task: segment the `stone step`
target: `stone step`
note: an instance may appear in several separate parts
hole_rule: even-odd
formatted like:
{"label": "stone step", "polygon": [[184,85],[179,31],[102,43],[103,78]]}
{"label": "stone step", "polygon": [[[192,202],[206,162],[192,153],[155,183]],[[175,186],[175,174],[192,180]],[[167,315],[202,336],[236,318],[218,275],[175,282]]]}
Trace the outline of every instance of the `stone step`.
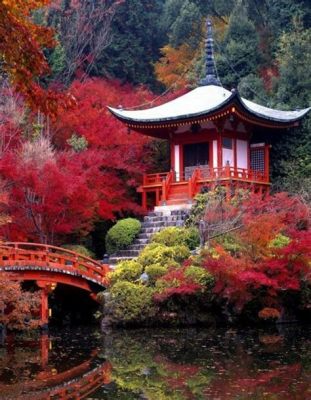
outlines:
{"label": "stone step", "polygon": [[[109,261],[112,266],[121,261],[130,260],[138,256],[143,249],[150,241],[153,235],[158,232],[167,227],[183,226],[184,222],[188,215],[188,210],[179,207],[180,198],[174,199],[178,202],[176,210],[173,205],[171,209],[164,207],[164,211],[157,211],[151,212],[143,218],[142,227],[140,232],[133,243],[126,249],[121,250],[116,254],[111,257]],[[188,203],[185,207],[189,208]],[[184,199],[186,203],[189,200]]]}
{"label": "stone step", "polygon": [[182,219],[186,217],[186,213],[185,215],[179,214],[175,215],[166,216],[156,217],[150,217],[148,216],[144,217],[144,219],[143,224],[148,223],[160,222],[167,221],[175,221],[179,219]]}
{"label": "stone step", "polygon": [[148,216],[152,217],[156,217],[163,216],[163,212],[159,211],[153,211],[155,212],[150,212],[149,211]]}
{"label": "stone step", "polygon": [[180,205],[187,204],[188,202],[188,198],[180,198],[176,199],[172,198],[172,199],[166,201],[166,204],[169,205]]}
{"label": "stone step", "polygon": [[179,215],[188,216],[189,212],[189,211],[187,208],[186,210],[182,209],[177,209],[179,210],[171,210],[171,214],[172,216],[177,215]]}
{"label": "stone step", "polygon": [[117,257],[121,256],[119,257],[128,257],[133,258],[138,256],[140,252],[141,251],[137,250],[123,249],[125,250],[120,250],[116,255]]}
{"label": "stone step", "polygon": [[157,232],[167,227],[183,226],[184,221],[180,220],[175,223],[164,223],[164,224],[160,226],[156,226],[144,228],[141,229],[141,234],[148,233],[152,233]]}
{"label": "stone step", "polygon": [[143,224],[141,229],[154,228],[164,228],[168,226],[170,226],[181,225],[179,224],[184,222],[184,220],[182,219],[178,219],[175,221],[165,221],[161,222],[149,223]]}
{"label": "stone step", "polygon": [[148,242],[148,238],[138,238],[140,237],[136,238],[133,244],[139,244],[146,245]]}
{"label": "stone step", "polygon": [[145,248],[146,244],[136,244],[134,243],[128,247],[128,250],[143,250],[141,249]]}
{"label": "stone step", "polygon": [[116,256],[114,257],[110,257],[109,260],[109,264],[111,265],[115,265],[120,262],[130,260],[132,260],[132,257],[126,257]]}
{"label": "stone step", "polygon": [[140,233],[137,237],[136,241],[137,240],[147,240],[147,242],[150,236],[150,233]]}

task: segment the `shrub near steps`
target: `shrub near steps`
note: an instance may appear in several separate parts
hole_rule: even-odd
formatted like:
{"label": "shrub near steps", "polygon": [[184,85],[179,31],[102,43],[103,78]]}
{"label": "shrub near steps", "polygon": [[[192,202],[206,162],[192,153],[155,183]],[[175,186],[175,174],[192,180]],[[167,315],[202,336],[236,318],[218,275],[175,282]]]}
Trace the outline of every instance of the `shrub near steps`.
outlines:
{"label": "shrub near steps", "polygon": [[154,211],[149,213],[144,219],[142,223],[140,232],[132,244],[125,249],[119,251],[111,256],[109,260],[110,265],[116,264],[120,261],[131,259],[137,257],[147,244],[150,242],[151,238],[155,233],[160,231],[167,227],[180,227],[184,226],[185,220],[188,215],[188,209],[180,209],[178,210]]}

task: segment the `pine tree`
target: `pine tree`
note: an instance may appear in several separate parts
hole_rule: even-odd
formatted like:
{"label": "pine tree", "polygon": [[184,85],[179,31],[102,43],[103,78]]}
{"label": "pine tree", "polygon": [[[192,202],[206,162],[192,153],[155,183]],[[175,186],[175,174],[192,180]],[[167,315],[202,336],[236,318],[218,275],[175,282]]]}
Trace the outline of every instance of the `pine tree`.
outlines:
{"label": "pine tree", "polygon": [[97,65],[98,70],[100,75],[111,76],[121,80],[121,81],[136,84],[155,84],[153,66],[153,62],[157,60],[160,54],[159,49],[161,46],[161,37],[158,30],[158,17],[160,13],[161,5],[161,1],[157,0],[127,0],[118,9],[112,23],[112,37],[110,45],[104,52]]}

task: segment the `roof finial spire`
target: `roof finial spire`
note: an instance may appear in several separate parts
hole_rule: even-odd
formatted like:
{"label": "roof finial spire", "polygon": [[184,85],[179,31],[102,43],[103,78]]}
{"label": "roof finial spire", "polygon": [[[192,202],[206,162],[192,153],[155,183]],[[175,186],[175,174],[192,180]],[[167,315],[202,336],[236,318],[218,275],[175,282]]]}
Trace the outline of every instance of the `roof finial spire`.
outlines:
{"label": "roof finial spire", "polygon": [[214,39],[213,41],[212,23],[210,19],[207,19],[206,25],[207,29],[207,37],[205,42],[206,54],[206,77],[201,80],[199,84],[201,85],[199,86],[211,85],[222,86],[217,73],[214,57],[214,51],[213,47]]}

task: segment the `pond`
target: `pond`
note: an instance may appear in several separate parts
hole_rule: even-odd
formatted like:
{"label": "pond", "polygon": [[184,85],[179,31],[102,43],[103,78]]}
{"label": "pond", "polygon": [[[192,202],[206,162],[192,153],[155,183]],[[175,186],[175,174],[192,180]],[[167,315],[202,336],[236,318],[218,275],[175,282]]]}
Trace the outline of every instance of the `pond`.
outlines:
{"label": "pond", "polygon": [[26,337],[8,336],[0,345],[0,399],[54,399],[119,399],[130,400],[134,399],[167,400],[201,399],[224,400],[264,399],[271,400],[299,400],[311,398],[310,387],[311,357],[310,334],[311,328],[306,326],[282,326],[277,328],[261,330],[241,328],[185,329],[163,329],[117,330],[102,334],[92,328],[60,330],[51,330],[48,334]]}

